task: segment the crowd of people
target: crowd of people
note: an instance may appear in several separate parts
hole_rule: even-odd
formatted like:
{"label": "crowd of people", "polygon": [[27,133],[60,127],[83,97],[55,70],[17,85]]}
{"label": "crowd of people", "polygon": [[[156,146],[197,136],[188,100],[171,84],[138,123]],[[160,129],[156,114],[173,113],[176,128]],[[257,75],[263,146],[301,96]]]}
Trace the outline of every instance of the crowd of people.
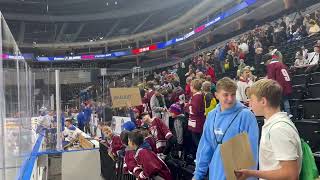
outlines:
{"label": "crowd of people", "polygon": [[[122,132],[118,138],[122,143],[122,147],[119,146],[113,156],[124,156],[126,170],[140,179],[152,178],[171,179],[169,170],[165,163],[168,157],[181,159],[190,158],[194,159],[195,163],[194,179],[204,179],[210,169],[209,179],[225,179],[225,173],[220,152],[220,144],[243,132],[248,134],[256,165],[250,169],[236,170],[235,174],[239,180],[251,177],[266,179],[272,179],[280,177],[286,179],[298,179],[302,166],[302,144],[297,130],[291,120],[290,105],[288,100],[292,91],[291,77],[290,73],[292,69],[301,68],[308,70],[312,66],[314,71],[319,65],[319,42],[314,43],[314,52],[309,53],[302,48],[297,54],[297,58],[303,55],[303,63],[297,60],[294,64],[283,58],[282,53],[273,45],[285,41],[295,41],[307,36],[311,36],[319,32],[316,23],[320,21],[316,12],[313,18],[308,15],[299,17],[294,21],[284,17],[280,23],[258,27],[236,40],[232,40],[225,46],[199,55],[193,58],[189,65],[182,63],[175,66],[172,70],[155,73],[141,88],[143,105],[136,107],[130,107],[132,121],[128,129]],[[259,145],[259,130],[255,116],[265,116],[265,124],[262,128],[260,146]],[[218,80],[216,75],[227,71],[236,72],[235,79],[225,77]],[[111,142],[110,147],[112,153],[114,147]],[[259,170],[256,170],[259,163]]]}
{"label": "crowd of people", "polygon": [[[300,171],[302,171],[302,144],[296,128],[290,119],[291,115],[289,100],[292,90],[290,71],[303,67],[307,71],[316,70],[319,66],[320,40],[314,44],[314,52],[310,53],[302,47],[296,54],[297,60],[292,64],[289,59],[284,59],[280,50],[276,49],[274,45],[284,41],[295,41],[307,36],[311,36],[320,32],[319,23],[319,14],[317,10],[313,15],[300,15],[293,20],[288,17],[283,18],[278,22],[259,27],[241,36],[239,40],[232,39],[224,46],[194,57],[190,63],[180,63],[168,70],[157,72],[147,77],[139,86],[143,105],[132,107],[128,103],[128,110],[131,120],[122,125],[123,131],[119,134],[114,133],[113,122],[104,123],[98,120],[103,118],[102,105],[93,105],[88,101],[80,108],[80,112],[76,110],[69,110],[77,120],[78,128],[89,133],[108,146],[109,150],[108,154],[115,162],[119,157],[124,159],[124,172],[134,175],[138,179],[173,179],[166,163],[168,159],[174,158],[182,160],[193,159],[195,167],[193,179],[198,180],[204,179],[209,170],[209,179],[225,179],[225,173],[220,151],[220,145],[241,133],[247,133],[253,154],[255,166],[250,169],[242,169],[235,171],[236,179],[246,179],[250,177],[265,179],[298,179]],[[259,131],[256,116],[263,116],[265,120],[259,145]],[[217,78],[217,74],[224,74],[229,71],[234,74],[230,77]],[[68,120],[67,125],[68,130],[73,130],[72,121]],[[90,133],[90,125],[94,122],[94,131]]]}
{"label": "crowd of people", "polygon": [[[126,170],[140,179],[155,178],[159,176],[163,179],[171,179],[169,170],[165,163],[170,158],[184,159],[189,158],[194,159],[195,163],[194,179],[202,179],[206,176],[209,168],[209,179],[225,179],[225,173],[220,152],[220,145],[238,134],[245,132],[248,135],[256,165],[250,169],[239,170],[235,172],[238,179],[245,179],[252,176],[257,178],[270,179],[281,176],[285,179],[297,179],[301,170],[302,152],[300,139],[296,129],[290,118],[290,105],[288,99],[292,91],[291,79],[289,68],[283,63],[279,54],[270,46],[270,51],[262,57],[263,65],[267,67],[264,76],[257,78],[252,72],[252,68],[240,63],[236,80],[225,77],[217,81],[214,70],[209,61],[202,56],[195,57],[186,72],[183,63],[175,67],[169,72],[154,73],[154,79],[147,82],[141,90],[143,105],[136,107],[130,107],[132,121],[124,124],[124,130],[120,136],[113,134],[112,138],[108,138],[110,143],[110,152],[118,152],[112,153],[112,157],[124,157]],[[258,147],[259,130],[255,116],[262,116],[266,118],[262,131],[262,138]],[[309,53],[309,65],[320,63],[311,56],[319,51],[319,44],[315,43],[314,48],[315,53]],[[122,142],[122,146],[114,146],[114,142]],[[260,171],[256,170],[258,163],[258,158]],[[117,137],[117,141],[113,139]]]}
{"label": "crowd of people", "polygon": [[319,23],[320,23],[319,16],[319,12],[315,11],[314,13],[308,14],[303,14],[299,12],[293,16],[287,16],[273,22],[268,23],[262,26],[258,26],[254,29],[245,33],[236,39],[232,39],[222,46],[202,54],[199,56],[206,56],[207,59],[214,64],[214,66],[218,73],[222,73],[234,70],[240,64],[248,64],[252,66],[257,70],[261,69],[259,67],[262,61],[262,55],[269,52],[278,56],[280,61],[287,64],[289,62],[282,58],[282,54],[273,46],[281,43],[294,41],[302,39],[303,37],[312,36],[320,32]]}

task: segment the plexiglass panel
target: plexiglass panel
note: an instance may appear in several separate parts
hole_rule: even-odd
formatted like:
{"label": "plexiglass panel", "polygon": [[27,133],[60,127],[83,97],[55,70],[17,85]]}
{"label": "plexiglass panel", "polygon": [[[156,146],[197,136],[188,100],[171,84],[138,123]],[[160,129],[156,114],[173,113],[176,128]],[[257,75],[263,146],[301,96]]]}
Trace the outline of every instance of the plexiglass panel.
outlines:
{"label": "plexiglass panel", "polygon": [[0,27],[1,32],[0,45],[0,121],[0,168],[1,169],[0,176],[0,180],[8,180],[15,179],[19,172],[21,166],[27,157],[28,158],[31,152],[36,138],[35,133],[32,127],[31,117],[31,113],[30,109],[32,106],[31,94],[32,84],[30,81],[30,70],[23,58],[19,58],[20,53],[19,49],[3,16],[1,14],[1,20]]}

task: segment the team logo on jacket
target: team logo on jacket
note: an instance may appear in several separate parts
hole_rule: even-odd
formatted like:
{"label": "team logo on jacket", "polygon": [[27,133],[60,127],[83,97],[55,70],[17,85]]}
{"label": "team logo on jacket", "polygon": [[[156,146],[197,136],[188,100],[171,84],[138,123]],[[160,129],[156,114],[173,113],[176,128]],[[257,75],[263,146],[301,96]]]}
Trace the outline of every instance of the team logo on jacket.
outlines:
{"label": "team logo on jacket", "polygon": [[157,137],[158,134],[157,129],[154,125],[153,127],[150,127],[150,132],[153,137]]}
{"label": "team logo on jacket", "polygon": [[214,132],[216,136],[221,135],[222,136],[224,134],[221,128],[218,128],[214,129]]}

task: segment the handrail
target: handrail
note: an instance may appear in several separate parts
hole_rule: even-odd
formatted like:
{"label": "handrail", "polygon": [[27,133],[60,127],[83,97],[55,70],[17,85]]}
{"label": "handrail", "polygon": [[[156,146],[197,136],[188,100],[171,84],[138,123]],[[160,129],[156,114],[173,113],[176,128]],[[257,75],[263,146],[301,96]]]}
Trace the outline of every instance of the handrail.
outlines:
{"label": "handrail", "polygon": [[44,138],[43,133],[39,133],[39,136],[35,144],[31,153],[30,154],[29,159],[28,157],[20,168],[19,173],[17,176],[17,180],[30,180],[31,178],[34,166],[35,163],[37,159],[37,155],[39,151]]}

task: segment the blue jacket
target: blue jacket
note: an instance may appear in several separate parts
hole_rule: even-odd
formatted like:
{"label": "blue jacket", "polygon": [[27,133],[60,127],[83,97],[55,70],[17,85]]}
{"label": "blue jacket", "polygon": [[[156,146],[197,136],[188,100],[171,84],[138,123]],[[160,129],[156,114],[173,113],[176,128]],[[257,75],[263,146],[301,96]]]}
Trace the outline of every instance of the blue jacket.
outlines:
{"label": "blue jacket", "polygon": [[92,111],[93,110],[89,107],[85,107],[84,111],[83,109],[85,120],[85,122],[83,123],[85,123],[89,122],[91,117]]}
{"label": "blue jacket", "polygon": [[64,121],[65,122],[64,112],[63,114],[62,112],[61,117],[61,128],[62,126],[61,131],[63,131],[65,127]]}
{"label": "blue jacket", "polygon": [[225,132],[230,123],[237,113],[238,110],[244,106],[243,104],[237,101],[237,103],[231,108],[221,112],[221,106],[219,103],[216,108],[209,113],[205,123],[203,133],[197,150],[196,161],[196,166],[194,174],[194,178],[197,180],[203,180],[206,175],[209,167],[209,180],[226,180],[223,163],[220,153],[220,145],[217,145],[216,141],[214,137],[216,135],[217,140],[220,141],[224,133],[226,133],[223,139],[222,143],[227,141],[235,136],[240,133],[245,132],[248,134],[251,146],[255,160],[256,164],[255,169],[257,168],[258,160],[258,147],[259,131],[256,119],[252,112],[248,109],[244,109],[240,112],[227,131]]}
{"label": "blue jacket", "polygon": [[79,114],[77,116],[78,126],[83,126],[85,122],[85,119],[84,112],[79,112]]}
{"label": "blue jacket", "polygon": [[225,48],[221,48],[219,52],[219,61],[224,61],[226,56],[226,52]]}

